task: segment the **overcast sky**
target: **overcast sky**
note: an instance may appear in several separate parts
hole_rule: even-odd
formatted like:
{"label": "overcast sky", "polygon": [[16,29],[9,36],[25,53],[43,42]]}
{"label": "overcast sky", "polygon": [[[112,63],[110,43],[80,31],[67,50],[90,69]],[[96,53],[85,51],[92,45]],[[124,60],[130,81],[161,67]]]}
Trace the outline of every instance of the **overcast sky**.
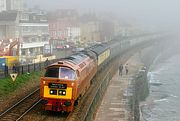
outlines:
{"label": "overcast sky", "polygon": [[33,7],[32,6],[37,4],[38,5],[42,8],[51,10],[59,8],[59,9],[64,8],[73,8],[77,9],[81,11],[103,11],[107,12],[109,11],[113,12],[118,13],[119,16],[131,19],[135,20],[139,23],[155,26],[179,26],[180,24],[180,0],[26,0],[29,7]]}

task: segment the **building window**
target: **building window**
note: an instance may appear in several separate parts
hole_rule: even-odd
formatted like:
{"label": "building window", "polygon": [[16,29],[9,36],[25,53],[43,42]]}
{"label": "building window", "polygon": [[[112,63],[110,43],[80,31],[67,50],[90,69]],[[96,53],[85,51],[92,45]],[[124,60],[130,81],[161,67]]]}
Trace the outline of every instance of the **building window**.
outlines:
{"label": "building window", "polygon": [[36,38],[33,37],[31,42],[36,42]]}
{"label": "building window", "polygon": [[23,32],[29,32],[29,27],[25,26],[24,28],[23,26]]}
{"label": "building window", "polygon": [[36,16],[33,16],[33,20],[36,20]]}
{"label": "building window", "polygon": [[34,54],[33,53],[33,48],[29,48],[30,55]]}
{"label": "building window", "polygon": [[21,20],[27,20],[28,21],[29,20],[29,16],[26,14],[22,14],[21,16]]}
{"label": "building window", "polygon": [[22,49],[21,53],[22,55],[26,55],[25,50],[26,49]]}
{"label": "building window", "polygon": [[48,19],[44,16],[43,15],[40,19],[40,21],[42,21],[46,22],[47,20]]}

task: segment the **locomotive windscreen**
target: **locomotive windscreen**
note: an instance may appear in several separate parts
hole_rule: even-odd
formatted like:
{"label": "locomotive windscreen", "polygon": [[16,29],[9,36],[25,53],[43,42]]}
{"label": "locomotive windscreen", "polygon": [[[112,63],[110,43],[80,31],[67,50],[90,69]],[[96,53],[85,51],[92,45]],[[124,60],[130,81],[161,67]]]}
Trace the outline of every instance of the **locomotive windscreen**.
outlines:
{"label": "locomotive windscreen", "polygon": [[54,66],[56,67],[51,67],[46,69],[45,77],[57,78],[64,79],[75,80],[77,78],[76,75],[75,71],[73,69],[66,67],[58,67]]}
{"label": "locomotive windscreen", "polygon": [[75,71],[69,68],[65,67],[60,67],[60,78],[63,79],[68,79],[75,80],[76,78],[76,76]]}
{"label": "locomotive windscreen", "polygon": [[59,67],[53,67],[49,68],[46,70],[45,77],[59,78]]}

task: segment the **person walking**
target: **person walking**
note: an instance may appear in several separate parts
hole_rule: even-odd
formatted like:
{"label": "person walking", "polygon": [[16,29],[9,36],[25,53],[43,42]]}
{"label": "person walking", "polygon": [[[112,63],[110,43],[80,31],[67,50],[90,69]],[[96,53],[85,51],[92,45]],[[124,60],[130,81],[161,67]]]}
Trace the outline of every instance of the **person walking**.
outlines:
{"label": "person walking", "polygon": [[48,66],[49,64],[49,62],[48,57],[45,62],[45,66]]}
{"label": "person walking", "polygon": [[119,76],[122,76],[123,66],[124,65],[120,64],[119,69]]}
{"label": "person walking", "polygon": [[125,67],[126,75],[127,75],[129,70],[128,69],[128,64],[126,64]]}

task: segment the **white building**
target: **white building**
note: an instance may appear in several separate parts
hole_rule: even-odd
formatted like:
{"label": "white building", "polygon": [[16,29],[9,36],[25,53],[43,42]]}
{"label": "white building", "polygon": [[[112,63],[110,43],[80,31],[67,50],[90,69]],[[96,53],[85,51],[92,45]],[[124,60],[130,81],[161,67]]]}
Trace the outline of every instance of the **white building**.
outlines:
{"label": "white building", "polygon": [[6,11],[6,0],[0,0],[0,12],[5,11]]}
{"label": "white building", "polygon": [[43,49],[44,45],[49,43],[49,38],[48,23],[46,14],[42,13],[26,12],[22,12],[21,16],[20,17],[19,25],[20,35],[19,35],[21,39],[22,43],[21,50],[21,55],[27,56],[33,56],[41,54],[43,54]]}
{"label": "white building", "polygon": [[0,12],[10,10],[22,11],[23,9],[24,4],[24,0],[0,0]]}
{"label": "white building", "polygon": [[7,2],[7,10],[13,10],[22,11],[23,10],[24,0],[6,0]]}
{"label": "white building", "polygon": [[67,27],[67,41],[70,41],[75,43],[79,41],[80,41],[81,31],[80,27]]}

